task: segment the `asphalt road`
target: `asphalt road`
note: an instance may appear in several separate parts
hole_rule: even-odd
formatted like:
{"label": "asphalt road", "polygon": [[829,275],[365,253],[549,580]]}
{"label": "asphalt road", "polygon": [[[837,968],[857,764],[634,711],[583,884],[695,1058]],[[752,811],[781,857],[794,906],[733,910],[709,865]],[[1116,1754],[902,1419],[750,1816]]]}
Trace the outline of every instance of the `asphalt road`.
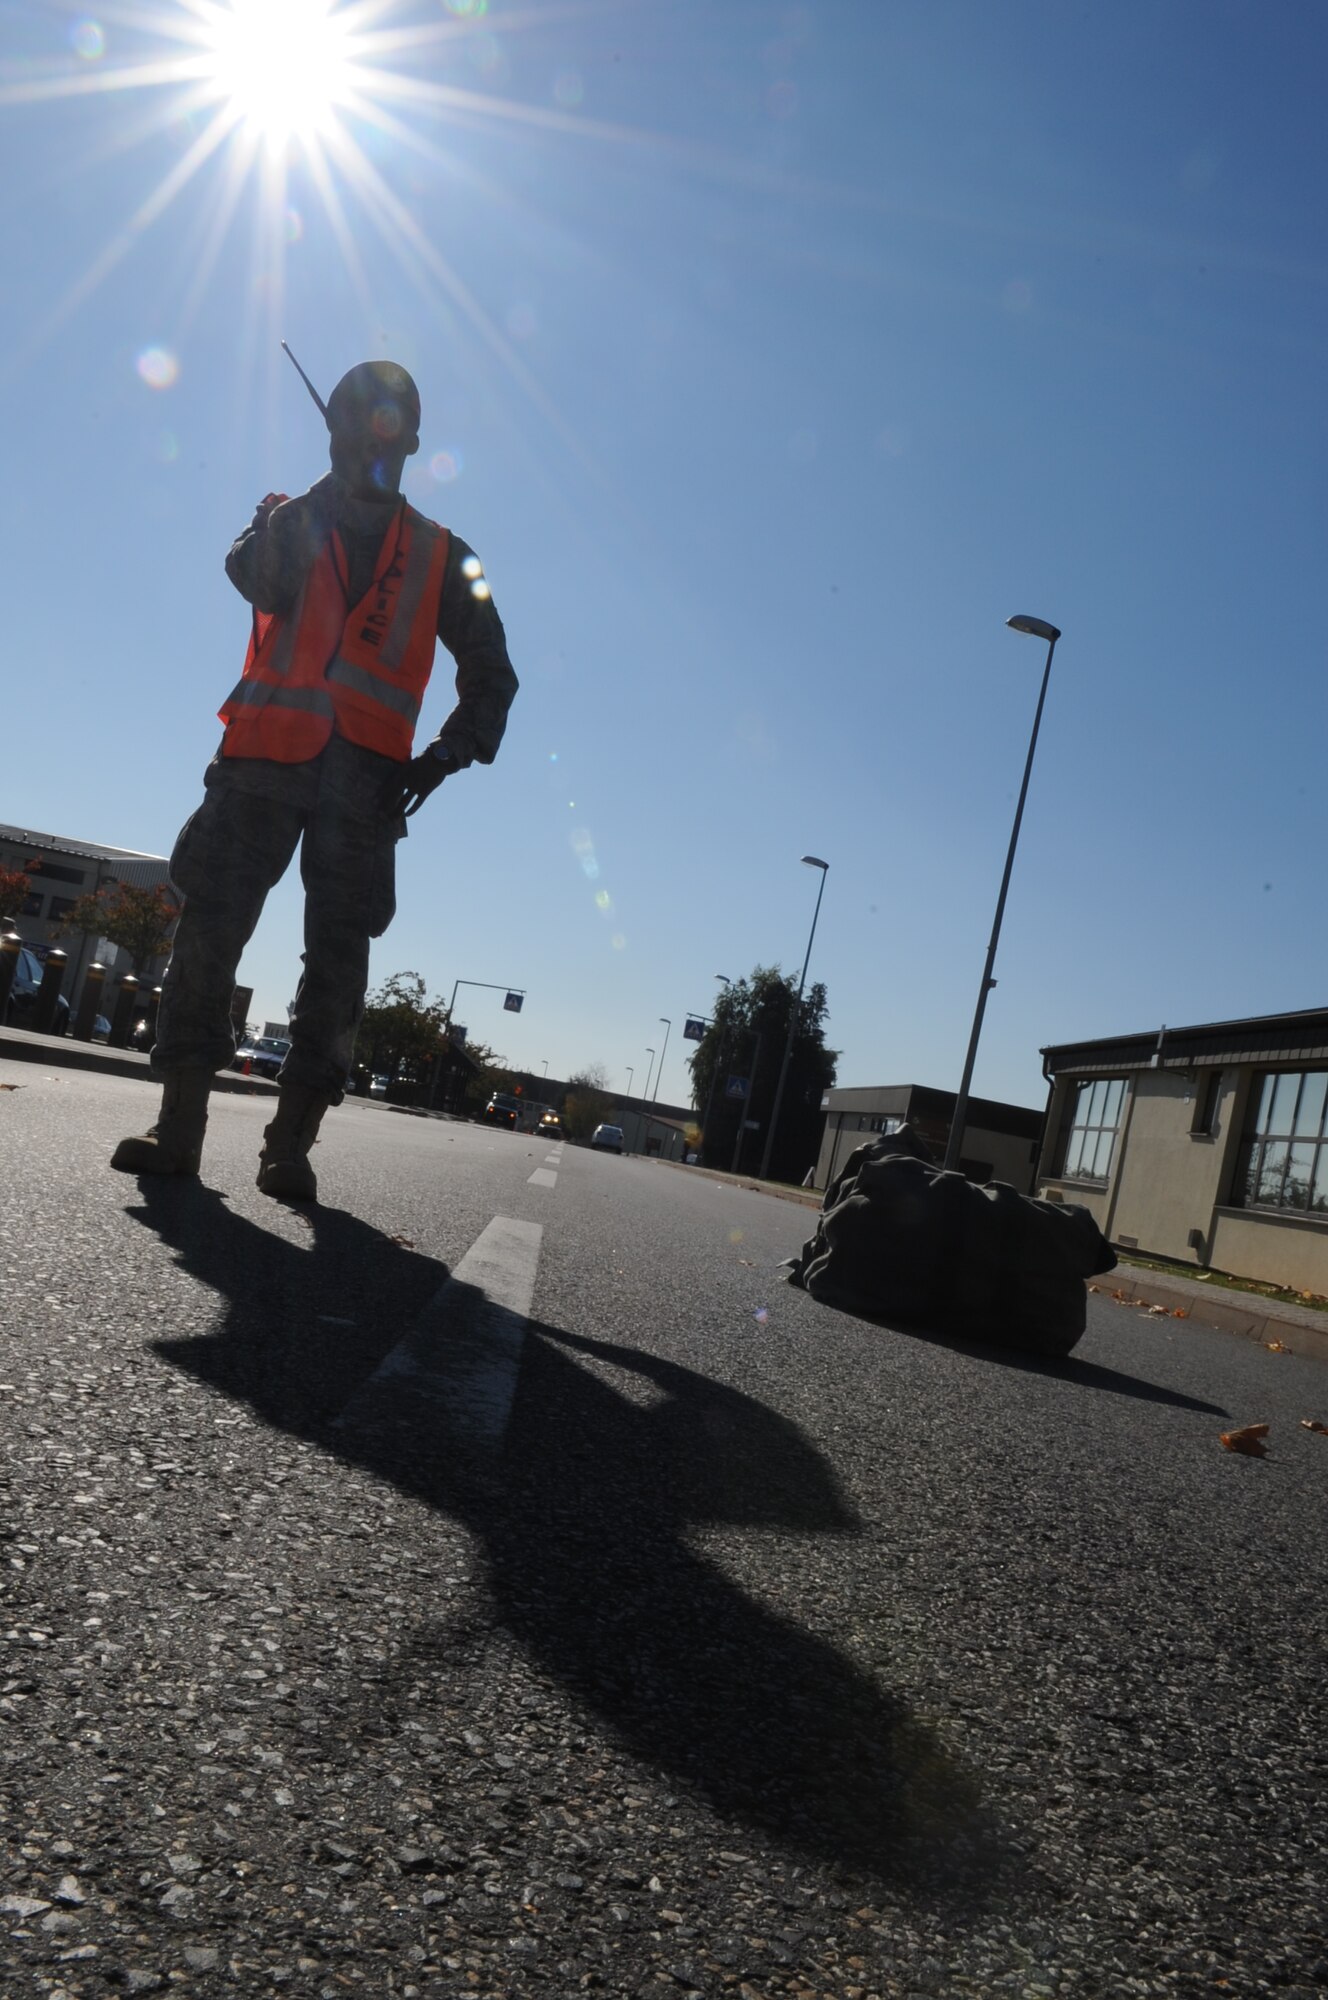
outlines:
{"label": "asphalt road", "polygon": [[[201,1184],[134,1182],[104,1167],[116,1138],[149,1122],[154,1093],[129,1080],[2,1061],[4,1315],[0,1346],[0,1959],[3,1996],[127,1993],[728,1996],[1276,1994],[1307,2000],[1328,1986],[1324,1707],[1328,1441],[1300,1424],[1328,1414],[1324,1366],[1096,1298],[1076,1357],[1053,1368],[886,1331],[817,1306],[777,1273],[812,1224],[809,1211],[705,1176],[348,1103],[330,1116],[316,1154],[322,1205],[302,1212],[263,1200],[252,1181],[269,1100],[216,1098]],[[1258,1419],[1272,1424],[1266,1460],[1222,1451],[1219,1432]]]}

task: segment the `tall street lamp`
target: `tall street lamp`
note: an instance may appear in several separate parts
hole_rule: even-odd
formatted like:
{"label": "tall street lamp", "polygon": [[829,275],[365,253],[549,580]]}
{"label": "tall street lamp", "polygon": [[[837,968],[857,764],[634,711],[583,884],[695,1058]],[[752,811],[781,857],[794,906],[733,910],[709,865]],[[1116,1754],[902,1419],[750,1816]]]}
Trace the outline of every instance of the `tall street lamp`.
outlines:
{"label": "tall street lamp", "polygon": [[543,1059],[542,1066],[542,1075],[544,1079],[547,1079],[548,1064],[548,1059]]}
{"label": "tall street lamp", "polygon": [[953,1113],[943,1165],[948,1172],[958,1168],[966,1122],[970,1087],[988,994],[997,984],[992,976],[1004,910],[1048,685],[1055,645],[1062,633],[1050,623],[1027,615],[1014,615],[1005,622],[1010,629],[1046,640],[1048,649],[1016,810],[960,1086]]}
{"label": "tall street lamp", "polygon": [[649,1096],[649,1086],[651,1073],[653,1069],[655,1052],[653,1049],[648,1047],[646,1051],[651,1060],[647,1070],[647,1080],[643,1096],[643,1102],[650,1101]]}
{"label": "tall street lamp", "polygon": [[627,1072],[628,1082],[626,1094],[630,1097],[634,1075],[634,1067],[628,1067]]}
{"label": "tall street lamp", "polygon": [[667,1044],[671,1027],[671,1021],[666,1017],[658,1017],[666,1029],[666,1034],[655,1079],[655,1087],[652,1102],[657,1099],[660,1080],[667,1051]]}
{"label": "tall street lamp", "polygon": [[801,859],[802,863],[821,870],[821,878],[796,1001],[792,1011],[785,1045],[758,1178],[767,1179],[781,1105],[797,1027],[815,931],[829,863],[814,856],[804,855]]}
{"label": "tall street lamp", "polygon": [[[727,1021],[721,1031],[719,1045],[716,1052],[710,1087],[702,1123],[702,1148],[710,1131],[710,1122],[716,1090],[722,1070],[727,1043],[728,1025]],[[714,975],[715,980],[725,986],[726,990],[731,987],[732,982],[728,975]]]}

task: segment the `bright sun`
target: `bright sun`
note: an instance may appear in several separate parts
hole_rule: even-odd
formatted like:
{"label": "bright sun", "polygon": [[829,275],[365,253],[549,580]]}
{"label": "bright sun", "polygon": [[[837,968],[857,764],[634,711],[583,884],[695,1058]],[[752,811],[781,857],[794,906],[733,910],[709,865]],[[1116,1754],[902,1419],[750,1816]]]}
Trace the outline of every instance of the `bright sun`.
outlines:
{"label": "bright sun", "polygon": [[229,6],[209,8],[210,83],[253,134],[278,147],[292,138],[308,140],[329,134],[336,110],[349,99],[352,76],[349,38],[342,21],[332,11],[333,0],[230,0]]}

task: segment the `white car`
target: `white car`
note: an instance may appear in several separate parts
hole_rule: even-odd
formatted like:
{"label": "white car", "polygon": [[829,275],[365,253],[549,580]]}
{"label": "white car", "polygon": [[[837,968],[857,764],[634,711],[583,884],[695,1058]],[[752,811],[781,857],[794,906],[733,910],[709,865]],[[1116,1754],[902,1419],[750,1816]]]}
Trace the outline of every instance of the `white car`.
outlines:
{"label": "white car", "polygon": [[608,1150],[620,1154],[624,1152],[624,1137],[622,1129],[615,1125],[602,1123],[595,1128],[590,1141],[592,1149]]}

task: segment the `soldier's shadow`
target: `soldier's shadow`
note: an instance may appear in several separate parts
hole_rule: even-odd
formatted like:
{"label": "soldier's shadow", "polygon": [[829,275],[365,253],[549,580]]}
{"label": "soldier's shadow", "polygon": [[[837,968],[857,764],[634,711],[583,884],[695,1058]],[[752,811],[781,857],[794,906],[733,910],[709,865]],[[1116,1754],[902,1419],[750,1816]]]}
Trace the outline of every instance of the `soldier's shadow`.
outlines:
{"label": "soldier's shadow", "polygon": [[[796,1427],[755,1399],[668,1360],[535,1322],[526,1325],[519,1386],[502,1445],[485,1449],[431,1395],[376,1389],[369,1378],[448,1277],[445,1268],[342,1211],[310,1209],[308,1249],[239,1216],[206,1188],[146,1183],[137,1216],[174,1249],[184,1267],[228,1300],[224,1326],[214,1335],[155,1343],[162,1357],[251,1408],[261,1420],[307,1439],[464,1523],[483,1548],[494,1616],[531,1658],[635,1755],[710,1802],[716,1811],[842,1866],[910,1882],[918,1893],[971,1900],[1002,1869],[1001,1842],[973,1779],[908,1707],[831,1643],[748,1593],[687,1539],[707,1522],[833,1537],[860,1531],[827,1463]],[[431,1669],[443,1695],[448,1658],[445,1630],[425,1606],[411,1670]],[[758,1566],[764,1578],[797,1569],[785,1550]],[[463,1308],[466,1287],[452,1284],[440,1312]]]}

